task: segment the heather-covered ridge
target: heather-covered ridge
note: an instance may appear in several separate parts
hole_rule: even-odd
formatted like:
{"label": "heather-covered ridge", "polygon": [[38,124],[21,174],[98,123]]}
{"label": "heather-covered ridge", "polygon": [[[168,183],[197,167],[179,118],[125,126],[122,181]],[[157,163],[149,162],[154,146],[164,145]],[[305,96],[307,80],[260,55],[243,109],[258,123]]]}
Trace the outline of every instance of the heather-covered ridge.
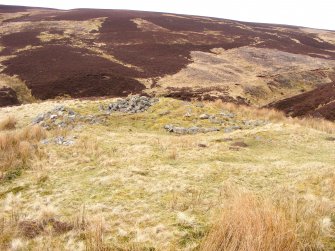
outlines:
{"label": "heather-covered ridge", "polygon": [[[258,106],[262,106],[313,90],[319,92],[319,85],[331,83],[331,76],[334,75],[335,59],[335,32],[282,25],[249,23],[216,18],[125,10],[97,10],[85,9],[63,10],[6,6],[1,5],[0,10],[0,72],[6,79],[15,78],[28,88],[31,96],[41,100],[59,97],[118,97],[138,93],[149,95],[173,97],[183,99],[220,100]],[[327,105],[319,114],[326,118],[331,118],[330,111]],[[22,92],[17,94],[19,103],[28,103],[33,99],[21,98]],[[0,96],[0,106],[8,105],[8,98]],[[0,84],[14,90],[11,80]]]}

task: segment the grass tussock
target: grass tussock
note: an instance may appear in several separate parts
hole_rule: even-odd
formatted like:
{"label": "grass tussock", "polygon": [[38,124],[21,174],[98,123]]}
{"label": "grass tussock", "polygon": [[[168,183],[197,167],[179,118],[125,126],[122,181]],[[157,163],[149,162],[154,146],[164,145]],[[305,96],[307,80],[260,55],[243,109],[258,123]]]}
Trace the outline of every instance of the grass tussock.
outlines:
{"label": "grass tussock", "polygon": [[47,135],[44,129],[39,126],[35,125],[18,130],[0,133],[0,167],[1,179],[10,179],[15,176],[19,175],[19,174],[23,168],[27,168],[29,165],[29,161],[35,156],[39,156],[40,152],[39,148],[37,147],[37,143]]}
{"label": "grass tussock", "polygon": [[13,116],[7,116],[7,117],[1,120],[0,123],[0,130],[8,130],[15,129],[17,123],[17,119]]}
{"label": "grass tussock", "polygon": [[259,200],[253,196],[245,194],[237,196],[227,203],[227,205],[223,210],[217,221],[204,242],[202,246],[202,250],[211,251],[259,251],[278,250],[297,251],[298,243],[295,234],[294,224],[287,219],[282,211],[281,212],[269,202]]}
{"label": "grass tussock", "polygon": [[296,123],[302,126],[326,132],[332,134],[334,134],[335,132],[335,123],[324,119],[318,118],[308,117],[306,118],[297,118],[293,119],[293,123]]}
{"label": "grass tussock", "polygon": [[220,101],[222,100],[218,100],[214,102],[213,101],[213,106],[217,108],[218,109],[222,109],[227,110],[231,112],[237,113],[246,118],[261,119],[271,120],[276,122],[285,120],[287,118],[283,112],[273,109],[262,108],[258,108],[250,106],[243,105],[239,105],[232,103],[227,103]]}
{"label": "grass tussock", "polygon": [[318,250],[328,250],[325,245],[327,238],[331,239],[334,234],[331,221],[332,207],[326,203],[314,198],[313,199],[299,198],[291,194],[286,198],[281,198],[276,201],[268,199],[261,198],[249,193],[239,193],[226,201],[225,205],[213,226],[201,246],[201,250],[212,251],[264,251],[271,250],[275,251]]}

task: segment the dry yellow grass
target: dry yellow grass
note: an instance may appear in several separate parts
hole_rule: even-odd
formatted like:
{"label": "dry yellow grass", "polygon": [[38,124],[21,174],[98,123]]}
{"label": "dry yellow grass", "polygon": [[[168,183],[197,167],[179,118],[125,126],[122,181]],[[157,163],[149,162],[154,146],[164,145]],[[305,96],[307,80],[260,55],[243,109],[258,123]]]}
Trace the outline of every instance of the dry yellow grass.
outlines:
{"label": "dry yellow grass", "polygon": [[331,246],[324,245],[325,242],[333,242],[334,232],[331,217],[334,208],[332,204],[316,197],[302,196],[293,192],[288,193],[284,190],[277,193],[272,197],[257,196],[249,192],[239,192],[237,188],[235,192],[229,199],[224,201],[223,208],[215,219],[215,223],[201,245],[201,250],[216,251],[265,251],[269,250],[278,251],[317,250],[330,250]]}
{"label": "dry yellow grass", "polygon": [[70,38],[69,34],[62,35],[58,34],[50,34],[49,32],[45,31],[43,32],[42,32],[36,37],[38,38],[43,42],[48,42],[56,40],[60,40]]}
{"label": "dry yellow grass", "polygon": [[[329,76],[319,77],[310,70],[321,69],[326,72],[335,64],[330,60],[316,60],[313,57],[293,54],[270,49],[259,49],[246,46],[229,50],[224,50],[221,48],[212,49],[211,53],[207,52],[191,51],[192,62],[177,73],[173,75],[168,75],[159,79],[157,86],[150,91],[157,93],[169,93],[168,88],[172,87],[177,88],[190,88],[194,91],[200,91],[213,97],[218,97],[221,93],[214,89],[227,89],[227,94],[231,97],[235,97],[239,96],[247,98],[254,105],[263,106],[269,103],[302,93],[301,88],[307,91],[315,88],[314,87],[319,84],[332,82]],[[281,77],[290,84],[283,84],[279,82],[275,89],[266,84],[274,79],[275,74]],[[319,79],[310,81],[306,80],[306,74],[312,75],[311,79]],[[263,60],[257,60],[258,57]]]}
{"label": "dry yellow grass", "polygon": [[330,133],[330,134],[335,133],[335,123],[331,121],[320,118],[309,117],[301,118],[292,118],[286,117],[283,112],[275,109],[263,108],[258,108],[250,106],[238,105],[231,103],[225,103],[220,100],[218,100],[213,103],[213,106],[220,109],[224,109],[228,110],[232,112],[239,113],[243,116],[247,118],[262,119],[269,120],[275,122],[280,122],[284,123],[295,124],[325,132]]}
{"label": "dry yellow grass", "polygon": [[268,201],[263,201],[250,194],[245,194],[236,194],[231,200],[227,200],[221,213],[218,217],[214,226],[202,245],[201,250],[208,251],[285,251],[298,251],[298,243],[296,233],[296,223],[288,220],[284,212],[277,208]]}
{"label": "dry yellow grass", "polygon": [[39,153],[39,149],[36,145],[37,142],[44,138],[46,134],[44,130],[40,127],[35,125],[36,126],[31,126],[21,129],[8,132],[0,132],[0,165],[1,179],[9,179],[14,178],[10,175],[18,176],[21,172],[21,169],[26,168],[30,159],[34,156]]}
{"label": "dry yellow grass", "polygon": [[9,130],[14,129],[17,123],[17,119],[13,116],[6,116],[6,118],[2,119],[0,122],[0,131],[3,130]]}
{"label": "dry yellow grass", "polygon": [[[210,238],[218,220],[228,226],[225,231],[239,232],[235,240],[242,238],[241,243],[252,250],[255,245],[266,248],[272,237],[274,247],[290,250],[290,246],[302,250],[331,250],[334,245],[333,213],[335,202],[333,141],[327,139],[333,136],[321,130],[313,130],[304,124],[296,125],[295,120],[286,118],[276,111],[260,110],[228,104],[205,102],[201,104],[163,98],[146,112],[138,114],[114,113],[106,118],[105,122],[98,124],[80,123],[70,130],[53,129],[47,133],[49,144],[39,145],[38,141],[44,136],[37,126],[34,130],[20,129],[6,131],[6,135],[16,135],[17,154],[27,159],[28,170],[9,182],[4,182],[0,188],[0,218],[10,226],[0,233],[0,249],[9,249],[14,245],[37,250],[150,250],[197,250],[202,245],[217,245]],[[222,131],[195,135],[174,135],[163,130],[164,124],[174,124],[187,127],[194,125],[207,127],[214,125],[208,120],[198,120],[199,115],[205,113],[217,115],[228,110],[235,114],[234,120],[269,120],[266,124],[226,133]],[[48,111],[61,104],[86,115],[99,113],[98,105],[107,103],[111,100],[89,101],[66,100],[25,105],[1,110],[0,115],[14,114],[19,120],[18,127],[25,128],[37,114]],[[52,226],[33,238],[26,238],[20,231],[20,221],[49,222],[50,218],[73,225],[72,229],[59,235]],[[72,146],[56,145],[52,140],[55,136],[75,137],[75,142]],[[230,149],[231,143],[244,141],[248,146],[237,151]],[[30,152],[28,143],[37,146],[38,152]],[[242,233],[249,233],[254,238],[245,239]],[[18,220],[10,223],[13,214]],[[19,213],[15,213],[9,208],[15,208]],[[191,117],[183,116],[190,111]],[[250,231],[254,224],[256,231]],[[85,207],[85,212],[77,214]]]}
{"label": "dry yellow grass", "polygon": [[300,125],[318,130],[323,131],[328,133],[333,134],[335,133],[335,123],[324,119],[320,119],[311,117],[309,118],[294,118],[292,122]]}

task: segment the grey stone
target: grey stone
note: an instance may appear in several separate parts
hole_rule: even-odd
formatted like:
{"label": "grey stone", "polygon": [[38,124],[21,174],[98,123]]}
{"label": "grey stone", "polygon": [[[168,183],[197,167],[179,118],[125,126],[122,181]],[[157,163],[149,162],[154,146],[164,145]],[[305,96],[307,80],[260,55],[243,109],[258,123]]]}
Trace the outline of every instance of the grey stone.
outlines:
{"label": "grey stone", "polygon": [[47,139],[44,139],[40,141],[40,143],[45,145],[50,143],[51,142]]}
{"label": "grey stone", "polygon": [[232,126],[224,128],[224,132],[227,133],[228,133],[232,132],[236,130],[240,130],[242,128],[239,126]]}
{"label": "grey stone", "polygon": [[234,118],[235,116],[235,114],[230,112],[224,111],[220,113],[221,116],[227,119]]}
{"label": "grey stone", "polygon": [[138,113],[146,111],[147,109],[155,103],[159,101],[156,99],[144,96],[135,95],[133,96],[128,96],[127,98],[123,99],[119,99],[115,102],[108,105],[108,108],[107,108],[109,112],[115,112],[115,111],[127,113]]}
{"label": "grey stone", "polygon": [[38,124],[44,120],[44,114],[40,114],[31,122],[34,124]]}
{"label": "grey stone", "polygon": [[192,116],[190,112],[188,112],[184,114],[184,117],[191,117]]}
{"label": "grey stone", "polygon": [[57,138],[56,136],[54,140],[55,144],[69,146],[74,144],[75,143],[73,139],[71,138],[73,137],[66,138],[62,136],[58,136]]}
{"label": "grey stone", "polygon": [[59,106],[48,112],[38,115],[32,122],[33,124],[37,124],[41,125],[45,129],[49,130],[56,127],[61,128],[69,127],[73,127],[75,126],[75,122],[84,122],[92,124],[102,123],[103,119],[104,118],[100,118],[94,115],[83,116],[64,106]]}
{"label": "grey stone", "polygon": [[199,117],[199,119],[209,119],[210,117],[210,115],[206,114],[201,114]]}
{"label": "grey stone", "polygon": [[194,126],[192,127],[187,128],[183,127],[176,126],[170,125],[165,125],[164,128],[169,132],[175,133],[178,134],[191,134],[202,133],[206,133],[211,132],[218,131],[221,129],[215,128],[203,128]]}
{"label": "grey stone", "polygon": [[220,129],[218,128],[204,128],[204,130],[203,128],[204,132],[211,132],[220,131]]}

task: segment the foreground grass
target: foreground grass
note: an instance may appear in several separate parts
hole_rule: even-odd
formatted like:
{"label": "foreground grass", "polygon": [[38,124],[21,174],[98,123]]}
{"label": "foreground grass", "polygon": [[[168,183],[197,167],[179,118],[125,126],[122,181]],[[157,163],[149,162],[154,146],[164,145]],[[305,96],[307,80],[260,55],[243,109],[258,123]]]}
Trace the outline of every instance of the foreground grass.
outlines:
{"label": "foreground grass", "polygon": [[[43,157],[37,158],[22,175],[0,187],[1,213],[4,224],[0,226],[0,245],[2,249],[61,250],[195,250],[332,250],[334,246],[333,233],[335,182],[335,155],[331,132],[333,124],[329,124],[325,130],[315,130],[305,123],[296,123],[286,119],[280,113],[224,106],[219,103],[207,103],[202,108],[199,104],[163,99],[146,113],[132,115],[114,114],[107,117],[104,123],[93,125],[85,124],[77,125],[73,130],[48,132],[47,138],[58,134],[76,136],[77,140],[73,146],[43,145],[36,143],[46,153]],[[210,121],[197,119],[201,113],[218,114],[222,109],[234,111],[236,115],[235,124],[244,119],[265,119],[269,121],[266,125],[235,131],[231,133],[218,132],[192,135],[176,135],[165,132],[162,128],[166,123],[184,126],[211,126]],[[85,114],[99,113],[97,101],[69,101],[68,105],[78,112]],[[33,104],[5,111],[15,113],[19,120],[19,126],[26,126],[37,111],[32,111]],[[38,111],[47,110],[56,105],[52,103],[41,103]],[[230,147],[235,142],[244,142],[248,147]],[[26,235],[27,225],[36,232],[35,236]],[[191,111],[189,118],[183,115]]]}

